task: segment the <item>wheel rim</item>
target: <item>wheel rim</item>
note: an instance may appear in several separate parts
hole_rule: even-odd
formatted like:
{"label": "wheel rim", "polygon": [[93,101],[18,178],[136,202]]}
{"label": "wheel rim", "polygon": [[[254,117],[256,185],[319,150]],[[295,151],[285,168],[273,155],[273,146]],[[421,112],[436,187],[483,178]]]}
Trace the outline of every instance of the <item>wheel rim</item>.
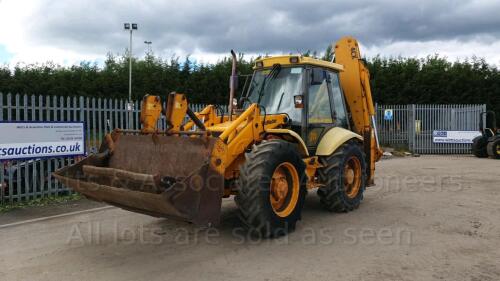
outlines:
{"label": "wheel rim", "polygon": [[273,211],[280,217],[286,217],[290,215],[296,207],[299,195],[299,180],[298,173],[294,166],[290,162],[285,162],[278,166],[273,173],[270,186],[270,200]]}
{"label": "wheel rim", "polygon": [[348,198],[354,198],[357,196],[361,186],[361,177],[362,173],[361,168],[361,163],[358,158],[353,156],[347,160],[346,164],[344,167],[344,190]]}

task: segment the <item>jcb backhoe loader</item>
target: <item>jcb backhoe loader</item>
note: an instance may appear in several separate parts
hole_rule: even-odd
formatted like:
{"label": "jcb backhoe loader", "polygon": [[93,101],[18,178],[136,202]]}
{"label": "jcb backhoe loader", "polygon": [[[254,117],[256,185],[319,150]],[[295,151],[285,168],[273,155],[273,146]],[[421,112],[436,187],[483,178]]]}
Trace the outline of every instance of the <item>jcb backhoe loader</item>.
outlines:
{"label": "jcb backhoe loader", "polygon": [[[256,60],[252,79],[250,85],[238,104],[233,104],[235,79],[231,80],[230,114],[217,114],[216,106],[210,105],[199,112],[191,112],[185,94],[169,93],[164,111],[159,96],[145,96],[142,102],[141,117],[142,129],[138,131],[116,129],[104,138],[98,154],[92,155],[76,164],[57,171],[54,176],[64,184],[92,199],[105,202],[133,211],[159,216],[178,218],[200,225],[215,225],[219,223],[222,198],[234,195],[242,220],[252,231],[266,237],[279,235],[292,231],[299,220],[307,190],[316,188],[322,205],[329,211],[346,212],[357,208],[362,200],[365,187],[374,184],[375,163],[381,156],[375,128],[373,104],[369,81],[369,72],[361,59],[358,43],[354,38],[346,37],[335,43],[335,61],[330,62],[297,55],[267,57]],[[163,131],[158,130],[156,124],[163,111],[169,127]]]}

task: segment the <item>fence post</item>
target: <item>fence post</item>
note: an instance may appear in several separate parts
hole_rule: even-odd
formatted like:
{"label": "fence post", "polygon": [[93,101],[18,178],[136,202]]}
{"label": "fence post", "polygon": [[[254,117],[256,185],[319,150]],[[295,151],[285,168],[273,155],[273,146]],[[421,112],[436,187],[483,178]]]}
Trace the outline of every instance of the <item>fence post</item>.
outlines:
{"label": "fence post", "polygon": [[3,93],[0,92],[0,121],[3,121],[4,110],[3,109]]}
{"label": "fence post", "polygon": [[416,142],[416,137],[417,139],[416,132],[416,105],[411,103],[410,108],[410,112],[408,120],[410,123],[408,126],[409,130],[408,131],[409,135],[408,137],[409,141],[411,141],[410,151],[415,154]]}
{"label": "fence post", "polygon": [[377,132],[376,133],[378,136],[379,145],[383,145],[381,143],[380,135],[380,131],[381,131],[379,127],[380,127],[378,117],[378,103],[376,102],[374,106],[374,116],[375,124]]}
{"label": "fence post", "polygon": [[[44,193],[46,183],[45,182],[45,164],[48,160],[43,160],[41,161],[40,162],[40,168],[38,180],[40,186],[39,187],[41,197],[44,197]],[[43,97],[44,96],[38,95],[38,121],[43,122],[44,105],[43,101]]]}
{"label": "fence post", "polygon": [[97,147],[97,117],[99,113],[96,108],[96,101],[95,97],[92,97],[91,101],[92,109],[92,136],[88,138],[92,140],[92,143],[91,150],[97,150],[93,148],[96,147]]}
{"label": "fence post", "polygon": [[102,138],[104,135],[102,132],[104,131],[103,124],[103,114],[102,99],[99,97],[97,100],[97,109],[98,115],[97,122],[98,120],[97,127],[96,141],[94,145],[95,145],[97,149],[99,147],[99,143]]}
{"label": "fence post", "polygon": [[84,97],[82,96],[80,96],[78,100],[78,104],[77,108],[79,109],[79,120],[77,121],[84,122],[85,122],[85,112]]}
{"label": "fence post", "polygon": [[[2,171],[0,174],[0,185],[2,185],[2,188],[0,188],[0,205],[3,205],[4,201],[4,189],[3,185],[5,180],[4,178],[4,174]],[[3,116],[4,112],[3,107],[3,94],[4,93],[0,92],[0,121],[3,121]],[[3,163],[1,162],[0,161],[0,166],[4,167],[3,166]]]}
{"label": "fence post", "polygon": [[119,128],[125,129],[129,129],[125,126],[128,126],[127,122],[125,121],[127,113],[124,107],[123,99],[119,99],[119,111],[118,109],[119,115],[120,124]]}
{"label": "fence post", "polygon": [[129,121],[132,123],[135,119],[135,125],[134,129],[140,130],[139,118],[140,110],[139,106],[140,106],[139,100],[136,100],[134,104],[134,112],[135,118],[131,113],[131,118],[133,118]]}
{"label": "fence post", "polygon": [[91,140],[91,130],[90,123],[91,125],[90,116],[90,108],[89,97],[86,97],[84,100],[85,112],[85,118],[86,116],[85,123],[85,130],[86,134],[85,137],[86,153],[89,153]]}
{"label": "fence post", "polygon": [[[5,198],[4,192],[4,188],[3,184],[5,180],[4,177],[4,173],[0,173],[0,184],[2,184],[2,188],[0,188],[0,205],[3,205],[4,201],[4,196]],[[4,164],[2,163],[1,163],[2,165]]]}

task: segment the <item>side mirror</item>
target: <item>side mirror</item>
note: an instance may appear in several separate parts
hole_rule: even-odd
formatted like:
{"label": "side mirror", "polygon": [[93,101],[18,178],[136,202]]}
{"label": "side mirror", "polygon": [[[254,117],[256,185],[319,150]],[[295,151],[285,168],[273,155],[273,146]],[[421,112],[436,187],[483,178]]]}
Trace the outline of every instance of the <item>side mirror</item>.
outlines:
{"label": "side mirror", "polygon": [[303,97],[303,95],[296,95],[295,94],[294,99],[295,108],[304,108]]}

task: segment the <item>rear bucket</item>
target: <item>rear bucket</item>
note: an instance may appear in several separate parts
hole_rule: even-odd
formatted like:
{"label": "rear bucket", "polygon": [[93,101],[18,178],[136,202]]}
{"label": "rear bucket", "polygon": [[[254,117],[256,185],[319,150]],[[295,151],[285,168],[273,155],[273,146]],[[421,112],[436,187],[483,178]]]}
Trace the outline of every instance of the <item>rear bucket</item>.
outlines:
{"label": "rear bucket", "polygon": [[56,171],[54,175],[60,182],[91,199],[111,204],[131,211],[143,213],[154,216],[174,218],[192,222],[198,225],[218,225],[220,218],[220,211],[224,185],[224,177],[210,166],[211,153],[217,139],[210,137],[199,137],[152,135],[141,135],[113,134],[113,141],[104,142],[99,154],[92,155],[75,164]]}

